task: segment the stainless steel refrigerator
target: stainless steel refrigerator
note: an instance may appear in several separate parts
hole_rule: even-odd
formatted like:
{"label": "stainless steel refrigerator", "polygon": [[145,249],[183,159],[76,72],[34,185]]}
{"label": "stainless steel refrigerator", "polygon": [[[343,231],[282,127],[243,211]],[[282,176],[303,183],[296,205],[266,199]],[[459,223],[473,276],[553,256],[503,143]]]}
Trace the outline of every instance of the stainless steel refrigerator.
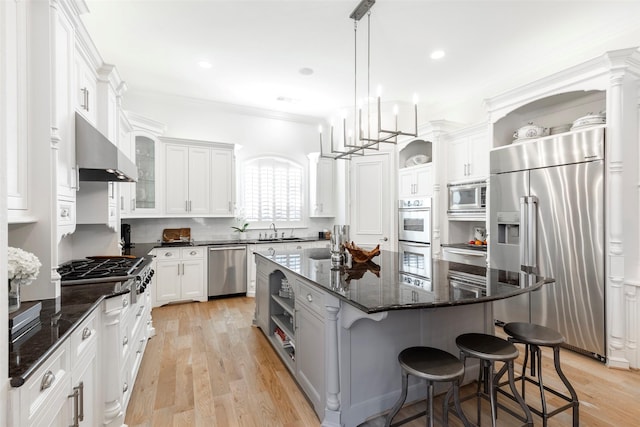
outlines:
{"label": "stainless steel refrigerator", "polygon": [[543,286],[541,290],[494,303],[494,318],[501,322],[526,321],[547,326],[561,332],[565,337],[569,347],[602,360],[606,354],[605,335],[604,206],[604,174],[605,128],[600,126],[583,130],[510,145],[493,150],[490,154],[489,215],[490,228],[489,245],[490,267],[512,271],[531,270],[540,275],[555,279],[555,284]]}

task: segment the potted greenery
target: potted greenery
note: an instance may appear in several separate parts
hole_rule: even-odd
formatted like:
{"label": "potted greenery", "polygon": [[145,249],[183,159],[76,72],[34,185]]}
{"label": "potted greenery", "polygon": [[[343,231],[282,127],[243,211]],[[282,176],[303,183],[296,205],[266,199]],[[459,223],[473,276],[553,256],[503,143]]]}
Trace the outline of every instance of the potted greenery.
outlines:
{"label": "potted greenery", "polygon": [[249,227],[249,223],[247,222],[242,223],[242,221],[239,222],[243,224],[239,226],[234,226],[230,228],[232,228],[234,232],[238,233],[238,238],[241,240],[246,240],[247,238],[246,232]]}

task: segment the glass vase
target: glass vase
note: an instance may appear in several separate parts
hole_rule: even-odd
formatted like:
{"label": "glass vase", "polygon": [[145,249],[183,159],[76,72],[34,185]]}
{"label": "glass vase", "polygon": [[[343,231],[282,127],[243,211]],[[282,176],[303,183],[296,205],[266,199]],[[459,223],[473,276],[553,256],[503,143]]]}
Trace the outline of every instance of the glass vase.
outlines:
{"label": "glass vase", "polygon": [[8,305],[9,303],[8,312],[11,313],[17,311],[20,307],[20,280],[8,280]]}

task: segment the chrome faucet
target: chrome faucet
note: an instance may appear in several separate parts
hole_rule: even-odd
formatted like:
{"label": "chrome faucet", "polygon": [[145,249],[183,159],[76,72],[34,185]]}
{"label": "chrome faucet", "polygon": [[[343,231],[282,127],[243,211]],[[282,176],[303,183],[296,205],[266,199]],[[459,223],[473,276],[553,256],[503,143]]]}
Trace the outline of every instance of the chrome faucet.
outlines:
{"label": "chrome faucet", "polygon": [[277,230],[275,224],[276,223],[271,223],[270,227],[269,228],[269,229],[273,228],[274,232],[274,236],[277,238]]}

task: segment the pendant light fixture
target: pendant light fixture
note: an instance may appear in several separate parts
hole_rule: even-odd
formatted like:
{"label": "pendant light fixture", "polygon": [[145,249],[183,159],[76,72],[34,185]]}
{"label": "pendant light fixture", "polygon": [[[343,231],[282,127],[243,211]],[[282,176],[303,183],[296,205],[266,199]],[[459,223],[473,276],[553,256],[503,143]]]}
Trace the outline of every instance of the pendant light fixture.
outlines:
{"label": "pendant light fixture", "polygon": [[[378,150],[380,143],[397,143],[397,136],[417,136],[417,98],[414,94],[414,132],[405,132],[398,129],[398,106],[394,107],[395,128],[391,130],[382,128],[381,99],[381,88],[378,89],[376,105],[377,105],[377,132],[372,136],[371,131],[370,62],[371,7],[375,4],[375,0],[361,0],[350,16],[354,23],[354,130],[357,129],[357,141],[355,136],[347,135],[346,117],[342,117],[342,134],[344,150],[337,149],[334,140],[334,130],[332,124],[330,128],[330,152],[325,154],[323,146],[322,127],[319,127],[320,141],[320,153],[321,157],[350,160],[355,155],[364,155],[367,150]],[[362,105],[358,106],[357,101],[357,84],[358,80],[357,59],[357,33],[358,21],[367,14],[367,94],[366,131],[363,127]],[[355,123],[356,118],[359,123]]]}

